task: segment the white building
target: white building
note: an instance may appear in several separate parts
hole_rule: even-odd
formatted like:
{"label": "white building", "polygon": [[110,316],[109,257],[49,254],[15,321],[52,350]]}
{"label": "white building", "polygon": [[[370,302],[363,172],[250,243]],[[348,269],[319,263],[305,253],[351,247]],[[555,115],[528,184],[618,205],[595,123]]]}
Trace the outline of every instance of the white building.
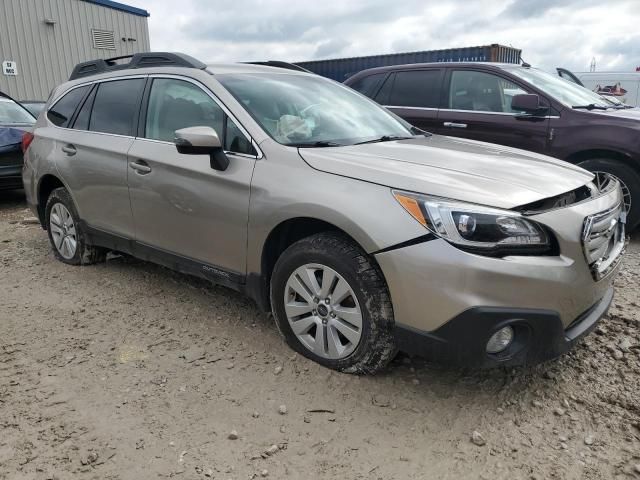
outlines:
{"label": "white building", "polygon": [[149,13],[145,10],[109,0],[0,0],[0,60],[2,67],[0,74],[0,90],[19,100],[46,100],[52,88],[67,80],[76,63],[98,58],[110,58],[150,50],[148,23]]}

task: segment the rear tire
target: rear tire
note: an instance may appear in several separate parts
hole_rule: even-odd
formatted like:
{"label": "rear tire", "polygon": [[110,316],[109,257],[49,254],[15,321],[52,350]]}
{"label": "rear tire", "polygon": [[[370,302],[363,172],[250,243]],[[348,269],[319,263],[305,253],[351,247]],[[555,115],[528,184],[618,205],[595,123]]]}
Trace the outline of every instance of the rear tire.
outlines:
{"label": "rear tire", "polygon": [[71,265],[86,265],[104,261],[106,257],[106,250],[102,248],[93,246],[87,243],[86,235],[82,228],[77,211],[69,193],[65,188],[58,188],[52,191],[47,201],[45,212],[45,220],[49,238],[55,257],[62,262]]}
{"label": "rear tire", "polygon": [[[326,232],[307,237],[291,245],[279,258],[272,274],[270,291],[272,308],[277,325],[288,344],[297,352],[329,368],[348,373],[373,374],[383,369],[393,358],[397,352],[393,332],[394,323],[392,306],[387,285],[377,264],[355,243],[343,235],[331,232]],[[295,283],[301,278],[307,287]],[[292,290],[292,284],[295,290],[302,291],[302,297]],[[296,326],[296,334],[291,326]]]}
{"label": "rear tire", "polygon": [[609,159],[601,159],[590,159],[578,164],[581,167],[593,172],[603,172],[611,174],[619,180],[623,185],[623,192],[625,195],[625,203],[629,204],[630,208],[627,212],[627,230],[630,232],[636,228],[640,223],[640,174],[627,165],[617,160]]}

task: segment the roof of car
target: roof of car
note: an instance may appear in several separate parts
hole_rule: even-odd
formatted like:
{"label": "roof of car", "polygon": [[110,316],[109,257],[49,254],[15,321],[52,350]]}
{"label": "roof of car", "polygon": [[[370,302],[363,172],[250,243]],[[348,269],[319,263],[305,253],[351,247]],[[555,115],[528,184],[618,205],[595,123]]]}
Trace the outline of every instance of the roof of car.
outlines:
{"label": "roof of car", "polygon": [[421,63],[405,64],[381,66],[363,70],[353,75],[349,80],[357,77],[359,78],[365,74],[394,71],[399,70],[406,70],[427,68],[440,67],[484,67],[505,69],[518,68],[528,68],[523,65],[510,63],[484,62],[434,62],[430,63]]}
{"label": "roof of car", "polygon": [[306,72],[277,67],[256,64],[238,63],[213,63],[208,65],[202,64],[204,68],[197,68],[182,66],[152,66],[141,68],[125,68],[101,72],[73,78],[57,87],[54,96],[56,97],[62,92],[67,90],[71,87],[79,85],[113,78],[140,75],[169,74],[177,75],[184,74],[191,72],[205,72],[211,75],[246,73],[269,73],[295,75],[315,75]]}
{"label": "roof of car", "polygon": [[256,64],[242,63],[215,63],[211,64],[207,64],[207,71],[213,74],[244,73],[272,73],[295,74],[309,74],[306,72],[280,67]]}

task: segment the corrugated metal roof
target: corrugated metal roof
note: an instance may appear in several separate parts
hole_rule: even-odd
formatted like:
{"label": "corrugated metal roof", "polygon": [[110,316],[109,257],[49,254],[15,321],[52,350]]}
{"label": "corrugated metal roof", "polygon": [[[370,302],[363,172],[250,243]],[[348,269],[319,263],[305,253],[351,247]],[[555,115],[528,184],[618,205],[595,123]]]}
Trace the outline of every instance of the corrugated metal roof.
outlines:
{"label": "corrugated metal roof", "polygon": [[150,13],[146,10],[128,5],[110,0],[83,0],[83,1],[106,7],[140,16],[149,17]]}

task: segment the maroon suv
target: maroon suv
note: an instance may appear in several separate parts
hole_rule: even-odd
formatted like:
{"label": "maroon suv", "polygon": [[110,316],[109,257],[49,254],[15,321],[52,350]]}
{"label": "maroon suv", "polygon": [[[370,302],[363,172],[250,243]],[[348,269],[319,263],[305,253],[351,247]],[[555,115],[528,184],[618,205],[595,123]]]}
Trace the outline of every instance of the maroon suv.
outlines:
{"label": "maroon suv", "polygon": [[362,71],[346,80],[345,84],[375,100],[417,127],[430,132],[511,146],[549,155],[578,165],[597,174],[603,172],[612,174],[622,182],[627,216],[628,229],[632,229],[640,224],[640,109],[616,105],[589,90],[552,75],[525,65],[481,63],[436,63],[387,66]]}

